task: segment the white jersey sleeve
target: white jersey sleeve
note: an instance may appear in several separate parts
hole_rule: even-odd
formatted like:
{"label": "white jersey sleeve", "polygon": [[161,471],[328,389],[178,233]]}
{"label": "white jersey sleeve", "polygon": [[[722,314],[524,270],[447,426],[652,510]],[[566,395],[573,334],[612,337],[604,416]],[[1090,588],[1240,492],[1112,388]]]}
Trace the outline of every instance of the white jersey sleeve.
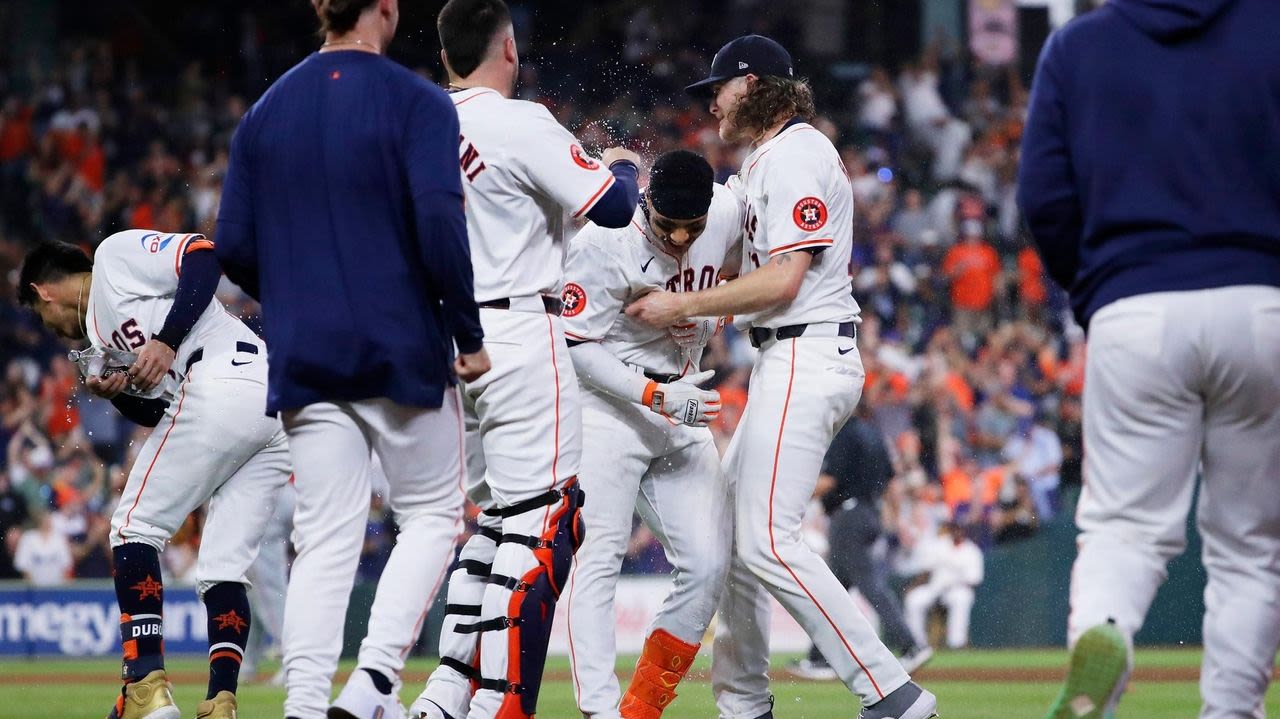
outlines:
{"label": "white jersey sleeve", "polygon": [[585,341],[603,340],[620,316],[633,289],[619,259],[605,245],[613,235],[606,230],[589,223],[569,243],[564,273],[565,282],[563,294],[564,308],[562,316],[567,336],[570,340]]}
{"label": "white jersey sleeve", "polygon": [[[769,171],[762,176],[763,191],[768,203],[768,211],[751,221],[765,223],[766,251],[771,258],[783,253],[803,249],[823,249],[834,244],[833,229],[830,224],[830,205],[834,199],[827,197],[828,191],[826,177],[814,172],[814,165],[826,159],[810,157],[804,148],[797,152],[791,147],[779,147],[776,156],[770,157]],[[749,232],[756,228],[748,227]]]}
{"label": "white jersey sleeve", "polygon": [[597,159],[589,156],[570,132],[560,125],[546,108],[529,102],[531,109],[526,119],[526,125],[522,130],[525,137],[520,153],[514,156],[516,166],[513,170],[533,189],[553,199],[576,218],[587,213],[615,182],[612,172]]}
{"label": "white jersey sleeve", "polygon": [[100,275],[106,277],[116,295],[124,297],[169,297],[176,293],[183,257],[190,249],[212,249],[213,244],[200,234],[178,234],[139,230],[128,230],[111,235],[98,246],[94,256],[94,264],[106,270]]}

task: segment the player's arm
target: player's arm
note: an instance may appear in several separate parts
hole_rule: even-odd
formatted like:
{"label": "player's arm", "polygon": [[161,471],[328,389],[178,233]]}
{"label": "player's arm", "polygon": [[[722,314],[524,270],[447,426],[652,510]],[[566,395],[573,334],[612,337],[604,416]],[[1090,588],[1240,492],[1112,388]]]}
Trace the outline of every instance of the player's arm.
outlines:
{"label": "player's arm", "polygon": [[1082,213],[1068,143],[1065,111],[1059,89],[1055,36],[1051,38],[1042,51],[1031,92],[1028,117],[1022,140],[1017,193],[1017,200],[1049,274],[1063,288],[1070,289],[1079,266],[1079,253],[1083,229]]}
{"label": "player's arm", "polygon": [[463,381],[473,381],[489,369],[483,346],[483,334],[474,293],[474,276],[466,227],[457,142],[460,132],[458,117],[451,101],[442,93],[423,92],[408,117],[405,134],[404,168],[410,186],[417,239],[423,265],[442,303],[446,330],[458,346],[459,356],[455,367]]}
{"label": "player's arm", "polygon": [[706,426],[718,416],[721,407],[719,393],[714,390],[703,390],[696,385],[709,379],[715,372],[710,370],[684,377],[675,382],[660,383],[633,371],[597,341],[584,341],[573,344],[570,349],[570,355],[580,382],[625,401],[644,405],[654,412],[691,426],[700,427]]}
{"label": "player's arm", "polygon": [[170,403],[160,398],[150,399],[124,394],[119,394],[110,399],[113,406],[127,419],[141,426],[153,428],[158,425]]}
{"label": "player's arm", "polygon": [[652,326],[663,327],[697,316],[724,316],[757,312],[790,303],[794,300],[812,261],[812,256],[808,251],[798,250],[777,254],[765,265],[737,279],[715,287],[690,293],[653,292],[627,307],[627,314]]}
{"label": "player's arm", "polygon": [[220,265],[213,251],[214,245],[199,234],[186,236],[177,249],[178,277],[174,300],[161,329],[139,350],[137,359],[128,369],[128,376],[136,388],[145,392],[157,387],[171,367],[178,348],[212,300],[221,274]]}
{"label": "player's arm", "polygon": [[588,156],[571,133],[561,126],[544,106],[530,105],[527,120],[516,127],[522,134],[522,152],[517,154],[518,171],[529,184],[556,201],[576,218],[584,216],[599,226],[606,228],[626,227],[633,216],[639,198],[638,177],[639,156],[623,148],[609,148],[600,161]]}
{"label": "player's arm", "polygon": [[215,253],[227,277],[248,295],[256,300],[261,300],[261,291],[259,285],[258,256],[250,178],[248,140],[249,117],[246,117],[234,133],[218,212],[215,237],[217,241]]}

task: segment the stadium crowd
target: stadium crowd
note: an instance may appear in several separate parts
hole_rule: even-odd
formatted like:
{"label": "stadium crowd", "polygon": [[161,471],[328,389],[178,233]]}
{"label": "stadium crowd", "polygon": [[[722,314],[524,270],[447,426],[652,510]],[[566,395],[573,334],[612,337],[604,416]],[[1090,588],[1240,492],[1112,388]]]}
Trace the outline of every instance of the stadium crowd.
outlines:
{"label": "stadium crowd", "polygon": [[[962,55],[937,44],[901,68],[865,67],[859,82],[817,87],[822,115],[813,123],[840,146],[855,196],[855,245],[850,267],[863,318],[858,340],[867,375],[860,414],[879,428],[891,450],[895,471],[882,507],[896,569],[905,575],[929,569],[923,547],[954,524],[982,548],[1028,536],[1060,513],[1059,489],[1079,483],[1084,342],[1021,229],[1012,191],[1027,93],[1012,68],[977,68]],[[111,509],[143,433],[83,391],[64,347],[15,306],[13,281],[24,251],[35,242],[64,239],[90,249],[106,235],[130,227],[213,233],[229,139],[255,92],[196,62],[169,73],[164,83],[105,41],[69,41],[52,64],[18,61],[0,67],[0,446],[0,579],[24,576],[38,584],[109,575],[106,538]],[[522,72],[521,96],[543,102],[590,147],[622,142],[649,157],[680,146],[704,153],[723,180],[735,171],[745,150],[722,146],[707,113],[677,92],[683,78],[698,76],[698,53],[668,51],[654,18],[643,9],[619,18],[623,60],[615,60],[621,90],[601,101],[563,89],[588,62],[562,48],[542,47]],[[743,336],[730,328],[709,345],[704,365],[714,368],[725,408],[714,427],[718,441],[728,442],[744,404],[753,351]],[[164,557],[168,571],[178,580],[192,572],[200,519],[195,516]],[[367,569],[375,575],[394,531],[388,512],[376,501],[370,513]],[[625,571],[654,572],[668,569],[654,538],[638,527]],[[218,295],[236,313],[251,318],[256,307],[228,284]],[[781,19],[751,29],[785,36],[790,30]]]}

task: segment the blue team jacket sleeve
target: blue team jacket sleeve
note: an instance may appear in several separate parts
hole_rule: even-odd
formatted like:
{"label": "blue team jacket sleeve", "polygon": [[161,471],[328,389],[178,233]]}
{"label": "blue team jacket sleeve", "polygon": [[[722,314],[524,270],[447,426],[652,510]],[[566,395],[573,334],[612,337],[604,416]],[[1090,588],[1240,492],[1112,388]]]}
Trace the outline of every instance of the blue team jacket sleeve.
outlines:
{"label": "blue team jacket sleeve", "polygon": [[176,350],[213,299],[221,274],[218,261],[207,241],[201,240],[203,247],[185,249],[186,254],[181,261],[181,268],[174,301],[162,327],[153,337]]}
{"label": "blue team jacket sleeve", "polygon": [[1058,79],[1055,57],[1062,51],[1056,35],[1046,45],[1041,54],[1031,93],[1028,119],[1023,133],[1017,192],[1018,203],[1050,275],[1063,288],[1070,289],[1078,270],[1083,228],[1082,211],[1069,149],[1067,122]]}
{"label": "blue team jacket sleeve", "polygon": [[226,276],[254,299],[260,301],[257,240],[255,231],[252,195],[250,187],[249,162],[246,135],[248,122],[242,120],[233,137],[217,220],[214,251]]}
{"label": "blue team jacket sleeve", "polygon": [[483,337],[474,291],[474,279],[465,220],[459,158],[460,125],[453,104],[443,92],[433,93],[423,92],[409,113],[406,126],[404,163],[412,198],[412,206],[419,249],[425,269],[441,303],[446,328],[463,354],[481,350]]}
{"label": "blue team jacket sleeve", "polygon": [[633,162],[620,160],[611,164],[609,169],[617,180],[586,214],[587,218],[599,226],[609,228],[619,228],[627,226],[634,215],[639,196],[638,181],[639,170]]}

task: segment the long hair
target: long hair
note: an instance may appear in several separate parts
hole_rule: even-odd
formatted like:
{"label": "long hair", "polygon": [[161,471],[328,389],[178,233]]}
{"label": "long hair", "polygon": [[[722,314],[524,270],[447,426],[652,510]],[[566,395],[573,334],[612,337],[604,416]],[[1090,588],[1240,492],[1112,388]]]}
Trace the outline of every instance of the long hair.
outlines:
{"label": "long hair", "polygon": [[750,86],[733,111],[731,117],[734,125],[742,130],[752,134],[760,133],[777,123],[795,117],[807,122],[812,120],[816,114],[812,90],[807,80],[786,78],[774,76],[761,76]]}

